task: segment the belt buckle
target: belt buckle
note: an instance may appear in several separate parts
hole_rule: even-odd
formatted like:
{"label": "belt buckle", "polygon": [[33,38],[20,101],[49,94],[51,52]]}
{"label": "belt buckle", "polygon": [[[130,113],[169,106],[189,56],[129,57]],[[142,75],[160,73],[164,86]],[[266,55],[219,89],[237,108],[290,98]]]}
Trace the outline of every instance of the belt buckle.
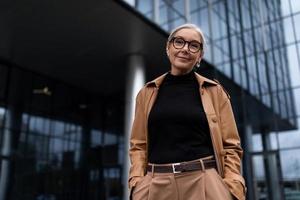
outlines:
{"label": "belt buckle", "polygon": [[181,171],[176,171],[175,166],[178,166],[182,163],[175,163],[173,164],[172,165],[173,173],[176,174],[177,173],[181,173]]}

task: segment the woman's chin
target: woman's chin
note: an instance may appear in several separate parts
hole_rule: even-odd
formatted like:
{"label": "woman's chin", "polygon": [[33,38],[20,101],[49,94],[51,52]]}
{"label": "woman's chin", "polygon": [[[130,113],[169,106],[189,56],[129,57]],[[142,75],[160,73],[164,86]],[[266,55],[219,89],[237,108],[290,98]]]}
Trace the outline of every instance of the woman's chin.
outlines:
{"label": "woman's chin", "polygon": [[188,71],[191,71],[193,68],[193,66],[185,64],[176,64],[178,65],[174,65],[173,68],[179,71],[186,71],[184,72]]}

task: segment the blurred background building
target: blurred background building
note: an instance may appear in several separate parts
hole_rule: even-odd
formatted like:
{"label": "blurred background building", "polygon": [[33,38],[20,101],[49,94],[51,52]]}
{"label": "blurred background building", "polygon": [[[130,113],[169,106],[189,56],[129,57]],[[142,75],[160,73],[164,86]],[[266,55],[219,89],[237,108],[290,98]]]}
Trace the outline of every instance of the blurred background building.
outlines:
{"label": "blurred background building", "polygon": [[134,99],[137,92],[144,83],[169,70],[169,64],[164,51],[168,32],[178,25],[189,22],[199,25],[203,30],[208,42],[205,54],[198,73],[218,79],[230,94],[244,150],[243,171],[248,189],[247,200],[295,200],[300,198],[300,97],[300,1],[296,0],[126,0],[49,1],[18,1],[0,0],[0,200],[79,200],[83,199],[98,200],[125,200],[127,195],[128,141],[134,106]]}

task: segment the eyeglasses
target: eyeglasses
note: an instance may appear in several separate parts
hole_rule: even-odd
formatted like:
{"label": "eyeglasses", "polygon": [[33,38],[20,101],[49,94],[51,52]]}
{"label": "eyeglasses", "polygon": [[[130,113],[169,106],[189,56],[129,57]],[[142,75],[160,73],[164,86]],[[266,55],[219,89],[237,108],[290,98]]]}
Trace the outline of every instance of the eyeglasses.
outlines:
{"label": "eyeglasses", "polygon": [[197,53],[199,51],[203,49],[203,44],[199,42],[195,41],[187,41],[182,38],[178,37],[173,37],[170,42],[172,42],[174,47],[174,48],[179,49],[185,48],[184,47],[187,42],[188,44],[188,50],[193,53]]}

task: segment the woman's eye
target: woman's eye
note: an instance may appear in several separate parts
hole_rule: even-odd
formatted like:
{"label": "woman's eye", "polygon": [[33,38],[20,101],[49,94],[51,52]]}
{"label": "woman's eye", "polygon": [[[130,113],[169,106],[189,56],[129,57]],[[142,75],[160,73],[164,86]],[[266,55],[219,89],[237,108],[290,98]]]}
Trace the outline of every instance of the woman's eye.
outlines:
{"label": "woman's eye", "polygon": [[182,40],[176,40],[175,43],[180,45],[184,43]]}
{"label": "woman's eye", "polygon": [[196,43],[191,43],[191,48],[198,49],[200,48],[200,45]]}

